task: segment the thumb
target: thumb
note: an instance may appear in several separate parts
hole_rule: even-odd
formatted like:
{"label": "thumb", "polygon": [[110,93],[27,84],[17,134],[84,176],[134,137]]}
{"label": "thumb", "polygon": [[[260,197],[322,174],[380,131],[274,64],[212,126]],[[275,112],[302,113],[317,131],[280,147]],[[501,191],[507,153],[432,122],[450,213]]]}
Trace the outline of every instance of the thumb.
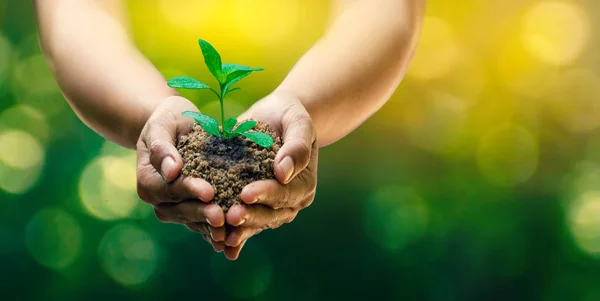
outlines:
{"label": "thumb", "polygon": [[289,183],[295,176],[307,167],[310,161],[312,148],[315,138],[315,134],[313,124],[309,114],[304,108],[298,108],[297,106],[287,111],[282,117],[281,122],[283,137],[283,145],[276,156],[274,166],[274,170],[277,178],[280,183],[285,184]]}
{"label": "thumb", "polygon": [[158,171],[166,182],[173,182],[179,175],[183,165],[182,160],[175,146],[177,130],[177,126],[174,118],[152,118],[148,122],[146,130],[143,135],[142,138],[150,154],[150,162],[154,168]]}

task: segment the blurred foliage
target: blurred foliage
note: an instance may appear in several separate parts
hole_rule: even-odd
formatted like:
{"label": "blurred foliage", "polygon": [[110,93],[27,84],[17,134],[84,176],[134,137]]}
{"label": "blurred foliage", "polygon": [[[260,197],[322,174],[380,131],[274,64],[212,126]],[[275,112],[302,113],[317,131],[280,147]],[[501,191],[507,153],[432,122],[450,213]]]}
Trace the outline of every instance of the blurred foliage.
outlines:
{"label": "blurred foliage", "polygon": [[[249,240],[238,262],[228,262],[197,236],[180,226],[160,224],[135,194],[135,154],[105,141],[78,120],[62,97],[40,53],[30,1],[0,0],[0,263],[2,296],[12,300],[91,300],[166,299],[341,300],[600,300],[600,140],[600,56],[599,51],[600,3],[589,0],[492,0],[430,1],[419,51],[406,77],[390,102],[358,130],[320,153],[319,186],[316,201],[291,224]],[[167,77],[182,74],[207,78],[195,41],[199,36],[212,42],[226,57],[255,66],[264,66],[267,70],[243,83],[244,93],[232,94],[227,111],[238,114],[277,85],[300,56],[316,41],[327,25],[331,9],[328,1],[272,0],[130,0],[131,30],[140,48]],[[203,101],[198,93],[187,95],[206,105],[200,109],[214,115],[219,103]],[[231,22],[218,22],[226,14]]]}

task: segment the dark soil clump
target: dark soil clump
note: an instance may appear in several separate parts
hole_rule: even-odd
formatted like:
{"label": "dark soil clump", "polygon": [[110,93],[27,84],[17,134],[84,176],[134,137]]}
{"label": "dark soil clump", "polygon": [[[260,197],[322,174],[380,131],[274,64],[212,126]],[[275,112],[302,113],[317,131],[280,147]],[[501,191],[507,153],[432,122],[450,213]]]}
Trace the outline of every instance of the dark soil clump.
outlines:
{"label": "dark soil clump", "polygon": [[232,206],[240,202],[239,195],[244,187],[249,183],[261,180],[275,178],[272,166],[277,152],[281,146],[281,141],[269,127],[266,123],[260,123],[252,130],[267,133],[273,137],[274,143],[272,147],[267,149],[242,136],[229,139],[222,137],[215,137],[204,131],[198,124],[194,124],[191,132],[181,137],[178,148],[183,160],[182,175],[204,179],[215,188],[215,196],[213,201],[222,207],[225,212]]}

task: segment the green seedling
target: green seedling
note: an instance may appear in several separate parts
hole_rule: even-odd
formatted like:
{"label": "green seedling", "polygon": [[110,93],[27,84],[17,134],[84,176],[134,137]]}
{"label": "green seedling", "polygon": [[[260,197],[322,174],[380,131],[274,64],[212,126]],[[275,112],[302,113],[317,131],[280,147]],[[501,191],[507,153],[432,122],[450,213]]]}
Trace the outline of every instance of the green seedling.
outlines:
{"label": "green seedling", "polygon": [[265,133],[259,132],[249,132],[257,125],[257,121],[249,120],[236,127],[237,123],[237,118],[229,118],[225,120],[224,104],[224,100],[227,95],[232,92],[241,89],[231,87],[236,83],[250,74],[255,71],[261,71],[265,69],[261,68],[255,68],[234,64],[223,64],[220,55],[214,47],[206,41],[200,39],[199,43],[204,59],[206,65],[211,74],[215,77],[219,84],[219,91],[218,91],[196,79],[184,76],[174,77],[168,81],[168,86],[172,88],[195,90],[210,90],[217,96],[220,102],[221,116],[221,128],[215,119],[207,115],[198,112],[190,111],[183,112],[182,115],[193,119],[207,132],[217,137],[222,137],[230,139],[241,135],[253,141],[262,147],[269,148],[273,145],[273,140],[271,136]]}

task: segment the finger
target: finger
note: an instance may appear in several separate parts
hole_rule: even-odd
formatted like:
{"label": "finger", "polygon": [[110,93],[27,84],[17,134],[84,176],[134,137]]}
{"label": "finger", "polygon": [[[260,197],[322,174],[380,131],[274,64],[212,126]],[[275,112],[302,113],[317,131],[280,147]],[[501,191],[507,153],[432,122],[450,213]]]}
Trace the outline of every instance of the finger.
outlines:
{"label": "finger", "polygon": [[220,227],[224,225],[224,214],[222,208],[215,204],[207,204],[196,201],[188,201],[180,203],[172,204],[170,203],[157,205],[154,207],[160,220],[164,222],[185,224],[192,223],[207,223],[214,227]]}
{"label": "finger", "polygon": [[158,175],[151,165],[148,169],[139,164],[137,178],[137,190],[139,197],[144,201],[156,205],[163,203],[175,203],[190,199],[198,199],[208,203],[214,196],[214,188],[209,183],[202,179],[187,177],[180,177],[172,183],[168,183],[159,175]]}
{"label": "finger", "polygon": [[182,160],[175,146],[178,128],[177,121],[177,116],[172,112],[166,109],[157,112],[150,118],[142,134],[141,138],[150,154],[150,163],[161,175],[166,182],[170,182],[176,179],[181,171],[183,165]]}
{"label": "finger", "polygon": [[294,177],[308,166],[311,158],[311,153],[315,139],[315,133],[312,121],[305,109],[299,106],[295,106],[287,110],[281,119],[283,135],[283,144],[275,159],[274,168],[275,174],[279,182],[286,184],[290,182]]}
{"label": "finger", "polygon": [[206,234],[210,236],[213,241],[221,242],[225,241],[226,237],[226,231],[225,227],[213,227],[205,223],[189,223],[184,225],[189,229],[194,232]]}
{"label": "finger", "polygon": [[246,242],[245,240],[243,243],[236,247],[226,247],[224,251],[226,258],[230,260],[235,260],[239,258],[239,255],[242,249]]}
{"label": "finger", "polygon": [[214,241],[221,242],[225,241],[227,236],[226,229],[224,226],[219,227],[215,227],[209,226],[209,230],[211,235],[211,237]]}
{"label": "finger", "polygon": [[274,209],[261,205],[241,206],[243,205],[233,205],[226,214],[226,222],[230,225],[238,227],[239,226],[261,228],[267,228],[276,229],[284,223],[290,222],[295,218],[297,211],[290,208]]}
{"label": "finger", "polygon": [[212,240],[211,239],[211,243],[215,251],[219,253],[225,250],[226,246],[224,242],[220,242]]}
{"label": "finger", "polygon": [[208,239],[211,235],[210,234],[209,225],[206,223],[186,223],[188,224],[184,224],[189,230],[198,233],[202,234],[204,238],[208,241]]}
{"label": "finger", "polygon": [[260,228],[238,227],[232,230],[227,237],[225,241],[225,245],[229,247],[236,247],[251,237],[261,232],[263,230]]}
{"label": "finger", "polygon": [[211,237],[207,234],[202,234],[203,239],[212,245],[213,249],[218,253],[223,252],[226,247],[224,243],[225,242],[217,242],[210,238]]}
{"label": "finger", "polygon": [[240,199],[246,204],[261,204],[275,209],[288,208],[304,208],[308,206],[314,198],[316,187],[316,177],[303,175],[307,172],[306,170],[286,185],[282,185],[277,180],[264,180],[251,183],[244,187],[240,195]]}

